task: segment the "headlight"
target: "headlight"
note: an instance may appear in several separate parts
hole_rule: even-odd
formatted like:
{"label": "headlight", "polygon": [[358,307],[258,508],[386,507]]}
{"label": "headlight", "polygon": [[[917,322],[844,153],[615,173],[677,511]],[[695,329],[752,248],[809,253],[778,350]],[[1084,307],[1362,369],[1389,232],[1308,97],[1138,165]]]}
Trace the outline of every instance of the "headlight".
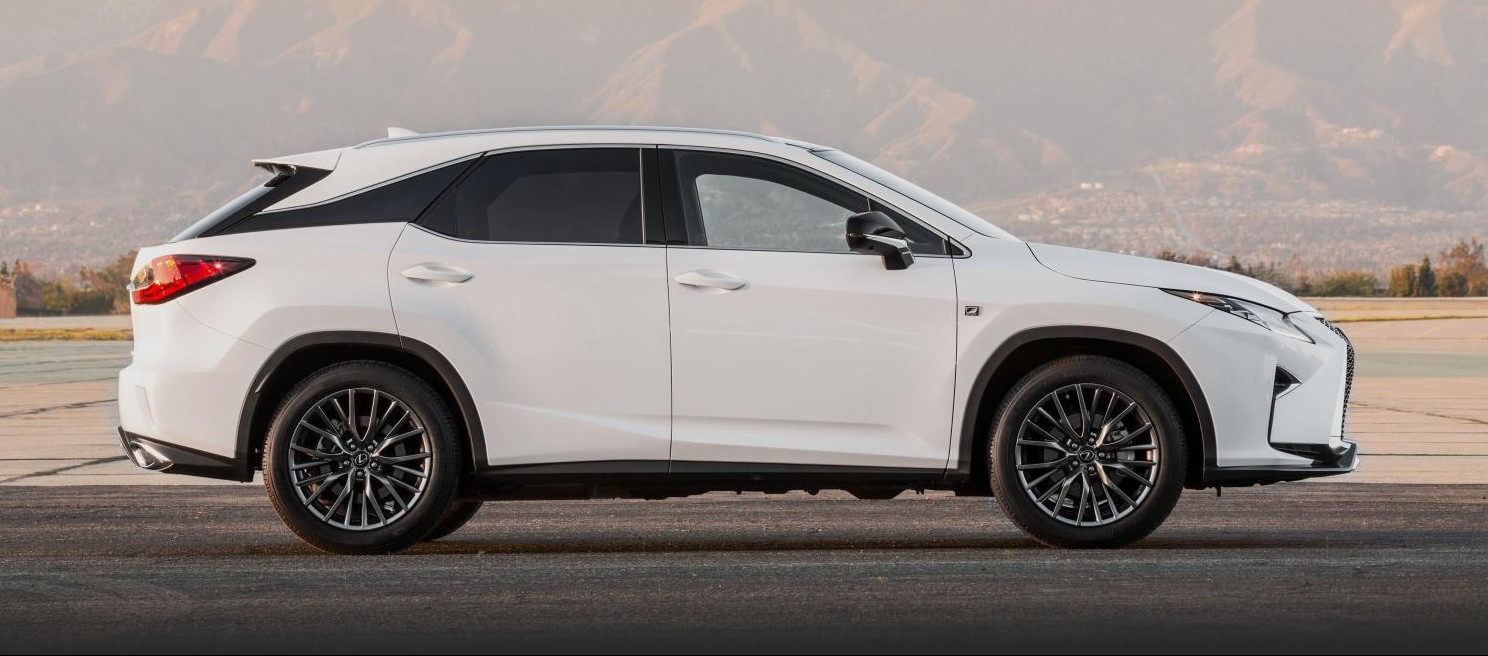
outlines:
{"label": "headlight", "polygon": [[1165,289],[1167,293],[1199,303],[1246,320],[1280,335],[1307,342],[1314,341],[1294,326],[1286,314],[1265,306],[1240,299],[1199,292]]}

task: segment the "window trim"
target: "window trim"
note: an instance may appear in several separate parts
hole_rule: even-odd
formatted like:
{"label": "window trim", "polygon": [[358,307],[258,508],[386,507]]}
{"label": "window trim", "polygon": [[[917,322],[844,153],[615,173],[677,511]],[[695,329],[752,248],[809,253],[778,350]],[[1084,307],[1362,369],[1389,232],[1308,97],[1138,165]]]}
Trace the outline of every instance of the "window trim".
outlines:
{"label": "window trim", "polygon": [[[660,171],[664,184],[663,191],[668,247],[714,250],[842,255],[874,255],[849,251],[826,251],[764,248],[724,247],[686,243],[687,231],[683,223],[681,190],[677,188],[677,173],[674,158],[666,156],[672,151],[711,152],[757,158],[791,167],[807,175],[814,175],[862,196],[872,203],[880,204],[944,240],[954,252],[945,254],[914,254],[918,258],[966,259],[972,255],[970,249],[940,230],[920,219],[912,213],[829,173],[775,155],[753,151],[705,146],[659,144],[661,163]],[[676,236],[680,236],[683,243],[672,243]]]}
{"label": "window trim", "polygon": [[[344,193],[338,196],[307,204],[279,208],[267,209],[258,214],[266,215],[298,210],[315,208],[349,199],[384,187],[402,182],[417,176],[480,157],[480,153],[476,153],[444,161],[389,179],[358,189]],[[470,169],[468,168],[459,174],[449,185],[452,186],[468,175]],[[435,195],[431,205],[448,192],[448,186]],[[416,216],[421,217],[427,211],[427,207]]]}
{"label": "window trim", "polygon": [[476,244],[629,247],[648,247],[665,246],[665,243],[653,243],[647,238],[655,238],[652,232],[661,233],[659,208],[652,207],[654,193],[648,194],[646,181],[648,166],[647,150],[656,150],[655,144],[622,143],[592,144],[551,144],[522,146],[478,152],[461,159],[475,158],[479,159],[522,152],[556,150],[583,150],[619,148],[636,150],[638,159],[637,180],[640,186],[641,208],[641,241],[637,243],[518,241],[468,239],[436,231],[425,225],[425,219],[430,211],[480,167],[479,160],[465,171],[444,190],[414,219],[407,224],[416,227],[431,235],[459,242]]}

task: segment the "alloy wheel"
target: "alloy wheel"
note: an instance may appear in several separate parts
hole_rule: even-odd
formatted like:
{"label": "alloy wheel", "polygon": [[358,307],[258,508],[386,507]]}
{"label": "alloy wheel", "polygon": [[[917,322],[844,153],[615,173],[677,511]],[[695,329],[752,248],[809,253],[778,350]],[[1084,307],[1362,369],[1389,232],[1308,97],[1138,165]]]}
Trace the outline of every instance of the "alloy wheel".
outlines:
{"label": "alloy wheel", "polygon": [[298,500],[319,520],[336,528],[362,532],[386,526],[407,515],[424,496],[434,457],[425,424],[408,405],[391,395],[372,388],[358,387],[335,392],[318,400],[299,419],[291,435],[287,457],[290,480]]}
{"label": "alloy wheel", "polygon": [[1084,383],[1063,386],[1048,394],[1035,404],[1021,422],[1014,452],[1017,475],[1022,488],[1035,505],[1047,515],[1066,524],[1083,527],[1108,525],[1130,515],[1148,499],[1160,474],[1161,446],[1148,413],[1131,397],[1114,388],[1102,384]]}

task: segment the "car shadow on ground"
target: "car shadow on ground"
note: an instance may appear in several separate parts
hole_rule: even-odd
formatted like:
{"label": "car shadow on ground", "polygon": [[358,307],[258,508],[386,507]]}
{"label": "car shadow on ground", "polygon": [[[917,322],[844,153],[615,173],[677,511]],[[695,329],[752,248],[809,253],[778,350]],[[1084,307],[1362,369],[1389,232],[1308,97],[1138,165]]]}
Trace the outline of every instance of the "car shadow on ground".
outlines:
{"label": "car shadow on ground", "polygon": [[[1075,554],[1090,550],[1053,548],[1014,534],[1004,536],[924,538],[790,537],[724,538],[654,538],[632,537],[567,539],[561,538],[462,539],[456,538],[419,544],[405,551],[406,555],[437,556],[556,554],[730,553],[809,551],[919,551],[942,550],[1045,552]],[[1351,531],[1347,536],[1325,531],[1283,535],[1270,534],[1240,535],[1232,533],[1209,535],[1191,533],[1151,537],[1128,546],[1094,551],[1171,552],[1185,551],[1344,550],[1449,547],[1481,538],[1481,534],[1471,535],[1456,532],[1440,535],[1438,540],[1416,539],[1405,545],[1396,533],[1373,535]],[[266,556],[296,556],[324,554],[287,536],[283,541],[267,544],[207,545],[192,547],[178,544],[167,551],[151,550],[150,555],[175,557]]]}
{"label": "car shadow on ground", "polygon": [[[448,540],[425,543],[410,549],[407,553],[427,555],[449,554],[656,553],[679,552],[840,551],[874,550],[900,551],[925,550],[1045,550],[1050,548],[1028,538],[1010,536],[978,538],[875,539],[849,538],[766,538],[746,540],[716,539],[660,539],[624,538],[609,540]],[[1316,548],[1339,546],[1337,542],[1328,539],[1280,538],[1260,536],[1253,538],[1227,536],[1214,538],[1193,537],[1148,539],[1124,549],[1159,550]]]}

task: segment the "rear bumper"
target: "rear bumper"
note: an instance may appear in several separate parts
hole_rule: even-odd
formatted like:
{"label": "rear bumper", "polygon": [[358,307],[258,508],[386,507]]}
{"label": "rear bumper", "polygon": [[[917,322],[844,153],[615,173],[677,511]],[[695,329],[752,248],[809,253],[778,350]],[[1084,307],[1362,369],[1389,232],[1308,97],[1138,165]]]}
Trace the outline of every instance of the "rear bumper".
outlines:
{"label": "rear bumper", "polygon": [[122,448],[126,456],[138,467],[153,471],[235,481],[244,481],[245,466],[236,460],[130,433],[119,427],[118,433]]}
{"label": "rear bumper", "polygon": [[1354,471],[1358,463],[1358,444],[1344,439],[1341,451],[1315,459],[1311,466],[1290,466],[1214,467],[1206,468],[1204,478],[1207,487],[1240,487],[1302,480],[1310,478],[1339,475]]}

